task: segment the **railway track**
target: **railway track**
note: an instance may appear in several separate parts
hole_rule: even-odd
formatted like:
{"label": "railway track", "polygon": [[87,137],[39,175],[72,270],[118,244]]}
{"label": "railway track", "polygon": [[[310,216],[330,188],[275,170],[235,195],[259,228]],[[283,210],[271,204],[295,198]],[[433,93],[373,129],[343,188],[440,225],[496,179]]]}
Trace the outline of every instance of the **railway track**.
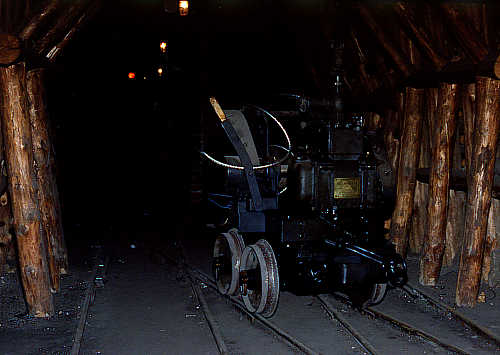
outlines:
{"label": "railway track", "polygon": [[[193,292],[213,336],[219,353],[224,354],[283,353],[328,354],[390,354],[394,353],[473,354],[500,354],[500,340],[452,308],[423,293],[410,285],[390,291],[382,303],[368,308],[361,312],[351,307],[346,299],[334,295],[298,296],[283,291],[280,296],[280,304],[276,313],[272,318],[265,318],[257,314],[248,312],[240,297],[220,295],[212,276],[191,265],[180,253],[175,257],[165,256],[180,267],[190,282]],[[100,287],[107,268],[108,259],[101,255],[93,271],[89,289],[87,293],[85,313],[92,301],[95,287]],[[84,316],[76,335],[72,354],[78,354],[85,321]]]}
{"label": "railway track", "polygon": [[[208,275],[189,266],[189,274],[198,294],[203,293],[198,284],[203,283],[205,289],[204,293],[210,293],[210,301],[200,301],[208,311],[214,298],[225,299],[254,323],[258,323],[262,327],[296,351],[307,354],[350,353],[378,354],[397,353],[474,354],[487,354],[500,353],[498,343],[486,334],[481,332],[446,310],[420,295],[412,288],[392,290],[382,304],[368,308],[362,312],[354,309],[343,299],[330,295],[323,295],[307,297],[299,297],[286,293],[281,294],[280,308],[274,317],[270,319],[263,318],[258,315],[247,312],[243,304],[238,298],[225,296],[218,293],[214,280]],[[301,322],[289,322],[293,318],[299,317],[302,310],[316,315]],[[340,343],[345,342],[347,337],[350,344],[348,349],[339,350]],[[219,353],[234,353],[227,346]],[[218,328],[214,333],[223,334],[226,330]],[[210,327],[219,327],[216,320]],[[330,323],[324,327],[327,317]],[[311,338],[311,334],[316,334],[316,339]],[[395,306],[398,302],[401,311]],[[341,341],[338,336],[344,337]]]}

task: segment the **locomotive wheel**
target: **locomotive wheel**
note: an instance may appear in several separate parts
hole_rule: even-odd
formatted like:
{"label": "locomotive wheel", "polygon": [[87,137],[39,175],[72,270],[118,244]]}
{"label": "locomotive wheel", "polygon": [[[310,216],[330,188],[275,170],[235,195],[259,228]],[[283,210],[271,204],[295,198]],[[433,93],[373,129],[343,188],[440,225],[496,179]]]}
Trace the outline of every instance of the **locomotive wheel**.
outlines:
{"label": "locomotive wheel", "polygon": [[239,285],[239,276],[242,254],[245,247],[244,241],[241,235],[237,229],[233,228],[226,233],[223,233],[216,238],[214,246],[214,251],[213,255],[214,259],[214,268],[213,266],[216,281],[219,292],[226,295],[233,295],[238,291]]}
{"label": "locomotive wheel", "polygon": [[258,313],[265,317],[269,317],[273,315],[277,307],[279,296],[279,276],[276,258],[273,249],[266,240],[262,239],[255,244],[246,247],[243,251],[241,269],[243,277],[242,278],[247,280],[243,286],[244,290],[242,294],[243,301],[246,307],[249,311]]}
{"label": "locomotive wheel", "polygon": [[378,304],[382,301],[385,296],[387,289],[387,283],[383,283],[379,284],[374,284],[372,288],[370,297],[366,303],[366,306],[369,306]]}

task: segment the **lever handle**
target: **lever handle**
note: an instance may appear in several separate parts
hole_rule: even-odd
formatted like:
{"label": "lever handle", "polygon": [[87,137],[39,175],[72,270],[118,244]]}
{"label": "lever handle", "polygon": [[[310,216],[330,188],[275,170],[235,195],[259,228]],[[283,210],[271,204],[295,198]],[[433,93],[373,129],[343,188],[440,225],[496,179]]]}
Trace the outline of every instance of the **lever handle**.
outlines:
{"label": "lever handle", "polygon": [[224,112],[218,102],[215,98],[216,97],[210,97],[210,102],[221,122],[223,122],[226,120],[226,116]]}

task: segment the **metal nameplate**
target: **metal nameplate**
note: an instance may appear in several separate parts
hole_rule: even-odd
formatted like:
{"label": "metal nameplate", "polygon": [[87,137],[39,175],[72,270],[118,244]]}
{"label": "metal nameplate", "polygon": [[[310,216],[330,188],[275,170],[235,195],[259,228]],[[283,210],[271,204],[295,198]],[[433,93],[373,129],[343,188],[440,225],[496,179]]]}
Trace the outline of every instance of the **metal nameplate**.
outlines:
{"label": "metal nameplate", "polygon": [[334,178],[334,198],[337,199],[360,198],[360,178],[359,177],[355,178]]}

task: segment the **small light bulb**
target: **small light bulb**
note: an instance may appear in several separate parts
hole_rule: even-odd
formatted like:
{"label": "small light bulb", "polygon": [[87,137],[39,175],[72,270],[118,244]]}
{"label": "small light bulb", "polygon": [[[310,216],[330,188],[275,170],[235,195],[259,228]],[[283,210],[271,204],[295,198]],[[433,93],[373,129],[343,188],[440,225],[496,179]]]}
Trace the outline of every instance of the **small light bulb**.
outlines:
{"label": "small light bulb", "polygon": [[163,71],[163,69],[162,68],[158,68],[158,70],[157,71],[160,76],[162,75]]}
{"label": "small light bulb", "polygon": [[182,0],[178,2],[179,12],[181,16],[185,16],[188,14],[189,10],[189,1],[185,0]]}
{"label": "small light bulb", "polygon": [[164,41],[160,43],[160,48],[163,53],[167,52],[166,51],[167,46],[167,42]]}

